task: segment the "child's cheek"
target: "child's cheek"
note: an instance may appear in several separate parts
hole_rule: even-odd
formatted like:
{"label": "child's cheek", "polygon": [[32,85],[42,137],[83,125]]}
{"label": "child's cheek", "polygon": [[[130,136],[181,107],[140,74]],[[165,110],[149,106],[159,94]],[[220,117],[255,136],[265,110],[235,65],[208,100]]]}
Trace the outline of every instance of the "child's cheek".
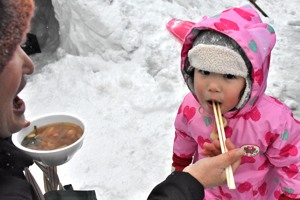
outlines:
{"label": "child's cheek", "polygon": [[236,93],[232,93],[228,95],[224,98],[226,98],[226,102],[231,106],[228,106],[234,108],[239,102],[240,101],[240,97],[239,94]]}

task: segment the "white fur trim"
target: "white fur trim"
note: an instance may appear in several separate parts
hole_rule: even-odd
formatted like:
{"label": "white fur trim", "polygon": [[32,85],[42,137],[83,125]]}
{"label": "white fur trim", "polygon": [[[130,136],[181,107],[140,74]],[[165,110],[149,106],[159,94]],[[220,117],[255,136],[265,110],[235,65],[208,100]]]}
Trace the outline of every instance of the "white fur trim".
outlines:
{"label": "white fur trim", "polygon": [[189,49],[188,55],[189,61],[191,66],[197,69],[216,73],[225,74],[229,74],[242,77],[247,79],[248,74],[248,70],[242,57],[236,52],[224,46],[214,45],[199,44],[195,46],[190,50]]}
{"label": "white fur trim", "polygon": [[239,102],[236,106],[235,108],[238,109],[242,108],[248,101],[250,96],[251,90],[251,80],[248,78],[246,78],[246,84],[244,92]]}

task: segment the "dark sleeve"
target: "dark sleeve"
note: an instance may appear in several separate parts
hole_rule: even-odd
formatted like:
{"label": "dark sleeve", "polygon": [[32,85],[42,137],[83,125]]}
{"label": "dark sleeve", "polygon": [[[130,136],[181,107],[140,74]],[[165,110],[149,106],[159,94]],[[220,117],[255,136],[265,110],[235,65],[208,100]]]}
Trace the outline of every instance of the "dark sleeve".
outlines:
{"label": "dark sleeve", "polygon": [[6,175],[4,175],[0,173],[0,199],[3,200],[37,200],[37,198],[35,194],[34,193],[33,189],[29,183],[25,180],[17,177]]}
{"label": "dark sleeve", "polygon": [[184,172],[176,172],[176,171],[167,177],[167,179],[162,182],[155,187],[151,192],[147,200],[200,200],[204,198],[204,187],[192,176],[188,173]]}

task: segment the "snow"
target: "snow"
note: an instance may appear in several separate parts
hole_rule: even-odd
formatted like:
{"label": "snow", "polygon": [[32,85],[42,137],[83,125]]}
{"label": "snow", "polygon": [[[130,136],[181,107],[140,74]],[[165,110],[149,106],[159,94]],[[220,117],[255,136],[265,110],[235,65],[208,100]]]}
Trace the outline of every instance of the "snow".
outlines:
{"label": "snow", "polygon": [[[38,37],[43,53],[31,56],[37,68],[34,74],[28,78],[28,84],[21,94],[27,105],[26,115],[29,120],[37,116],[55,112],[66,112],[76,115],[85,120],[87,136],[82,147],[69,162],[57,167],[62,184],[72,184],[76,190],[95,190],[99,199],[111,200],[126,199],[135,200],[146,199],[153,187],[166,178],[170,172],[174,129],[173,125],[179,104],[188,90],[184,83],[179,69],[181,45],[166,29],[167,22],[173,17],[196,22],[204,15],[211,16],[227,8],[246,4],[249,1],[235,0],[224,0],[215,2],[208,0],[197,1],[191,0],[137,0],[133,1],[95,0],[56,0],[48,1],[36,0],[36,14],[32,24],[32,30]],[[277,34],[277,41],[272,56],[267,93],[276,97],[290,106],[298,120],[300,115],[298,102],[300,98],[299,86],[300,38],[300,12],[296,11],[300,4],[298,0],[281,1],[277,0],[255,1],[270,17],[262,19],[273,26]],[[42,188],[42,178],[39,168],[32,166],[32,171]]]}

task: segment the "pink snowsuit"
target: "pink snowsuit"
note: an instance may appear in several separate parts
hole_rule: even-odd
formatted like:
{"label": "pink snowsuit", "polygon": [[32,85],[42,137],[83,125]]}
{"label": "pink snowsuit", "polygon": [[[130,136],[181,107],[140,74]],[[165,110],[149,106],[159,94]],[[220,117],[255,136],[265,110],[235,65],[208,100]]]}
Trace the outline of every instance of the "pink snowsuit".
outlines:
{"label": "pink snowsuit", "polygon": [[[241,165],[234,175],[236,187],[236,190],[229,190],[226,185],[205,190],[205,200],[212,200],[219,199],[244,200],[248,199],[269,200],[278,199],[282,193],[291,198],[300,198],[300,176],[299,172],[300,164],[300,125],[299,121],[295,120],[292,113],[289,108],[278,100],[265,94],[271,51],[275,44],[276,37],[272,27],[262,22],[257,12],[249,4],[242,7],[229,9],[224,11],[220,14],[210,18],[204,17],[200,22],[195,24],[191,30],[187,33],[183,44],[181,56],[181,68],[184,78],[188,76],[184,70],[190,65],[187,56],[188,51],[192,48],[193,42],[201,30],[210,29],[220,32],[234,39],[244,50],[252,65],[252,85],[250,98],[246,104],[240,109],[223,114],[227,121],[227,126],[225,127],[226,137],[231,139],[236,146],[244,149],[245,155],[243,156]],[[173,165],[175,168],[188,160],[195,162],[204,157],[201,153],[204,142],[212,142],[216,137],[214,116],[207,114],[203,115],[198,111],[201,106],[193,94],[189,92],[186,96],[180,106],[175,122],[175,127],[174,152],[176,159],[173,158]]]}

